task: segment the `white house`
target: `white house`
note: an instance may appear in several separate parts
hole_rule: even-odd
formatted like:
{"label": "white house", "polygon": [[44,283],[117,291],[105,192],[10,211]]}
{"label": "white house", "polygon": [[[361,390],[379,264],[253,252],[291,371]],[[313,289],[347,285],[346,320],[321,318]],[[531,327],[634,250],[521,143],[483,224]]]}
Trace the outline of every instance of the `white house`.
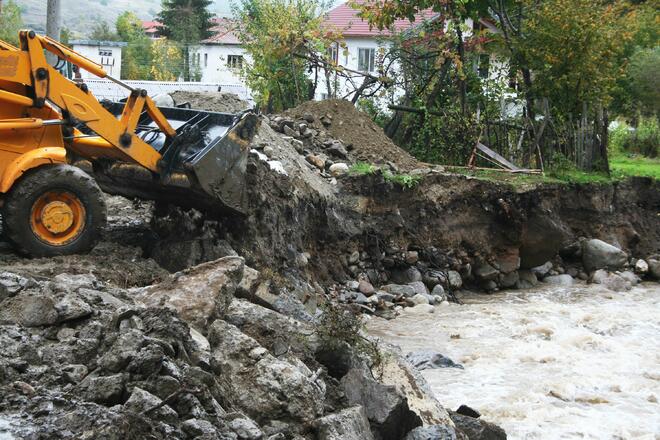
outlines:
{"label": "white house", "polygon": [[232,21],[226,18],[218,18],[214,20],[216,24],[211,30],[214,34],[212,37],[202,41],[197,52],[197,61],[202,73],[201,82],[217,83],[224,85],[239,85],[244,86],[244,82],[240,75],[241,68],[248,59],[245,49],[241,46],[239,38],[234,31],[234,27]]}
{"label": "white house", "polygon": [[[69,43],[72,49],[87,58],[103,66],[108,75],[118,79],[122,79],[121,78],[122,48],[128,44],[124,42],[88,40],[71,40]],[[93,74],[81,69],[78,73],[74,73],[74,77],[78,77],[84,79],[97,78]]]}

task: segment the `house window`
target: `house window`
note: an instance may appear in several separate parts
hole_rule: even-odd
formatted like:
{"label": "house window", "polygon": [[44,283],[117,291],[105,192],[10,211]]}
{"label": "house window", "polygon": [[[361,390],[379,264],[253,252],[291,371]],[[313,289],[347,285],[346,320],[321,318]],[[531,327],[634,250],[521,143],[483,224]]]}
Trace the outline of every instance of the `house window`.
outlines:
{"label": "house window", "polygon": [[112,50],[103,49],[99,49],[99,56],[104,57],[111,57],[112,55]]}
{"label": "house window", "polygon": [[337,64],[338,62],[338,47],[337,43],[333,43],[327,50],[326,52],[326,56],[328,59],[330,61]]}
{"label": "house window", "polygon": [[208,65],[208,53],[205,53],[204,56],[204,67],[207,67]]}
{"label": "house window", "polygon": [[373,72],[375,69],[375,48],[359,48],[358,57],[358,70],[364,72]]}
{"label": "house window", "polygon": [[241,69],[243,65],[243,56],[241,55],[228,55],[227,60],[227,66],[231,69]]}

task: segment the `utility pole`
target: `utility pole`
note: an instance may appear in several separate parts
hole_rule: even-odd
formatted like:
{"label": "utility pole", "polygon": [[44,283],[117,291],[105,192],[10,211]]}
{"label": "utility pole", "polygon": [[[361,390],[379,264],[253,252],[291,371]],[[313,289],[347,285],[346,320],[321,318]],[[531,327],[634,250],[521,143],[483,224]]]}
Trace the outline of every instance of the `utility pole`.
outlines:
{"label": "utility pole", "polygon": [[[61,0],[47,0],[47,19],[46,28],[47,28],[46,35],[58,41],[60,40],[61,24]],[[54,65],[57,60],[56,56],[47,52],[47,59],[49,64]]]}

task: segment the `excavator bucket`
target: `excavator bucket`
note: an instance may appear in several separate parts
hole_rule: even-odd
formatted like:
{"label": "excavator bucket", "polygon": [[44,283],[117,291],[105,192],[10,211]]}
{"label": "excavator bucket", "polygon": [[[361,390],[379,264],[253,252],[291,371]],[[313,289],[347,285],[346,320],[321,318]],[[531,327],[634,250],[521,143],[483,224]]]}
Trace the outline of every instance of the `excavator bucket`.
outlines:
{"label": "excavator bucket", "polygon": [[[146,178],[138,179],[137,173],[144,175],[144,170],[128,173],[126,164],[117,164],[117,170],[108,170],[98,179],[101,187],[110,192],[131,196],[138,196],[196,208],[246,213],[246,187],[245,176],[250,143],[260,123],[258,116],[251,111],[236,114],[213,112],[182,108],[158,107],[177,133],[175,137],[167,138],[144,112],[135,133],[162,155],[158,181],[145,182]],[[119,117],[123,107],[122,103],[106,103],[106,108]]]}

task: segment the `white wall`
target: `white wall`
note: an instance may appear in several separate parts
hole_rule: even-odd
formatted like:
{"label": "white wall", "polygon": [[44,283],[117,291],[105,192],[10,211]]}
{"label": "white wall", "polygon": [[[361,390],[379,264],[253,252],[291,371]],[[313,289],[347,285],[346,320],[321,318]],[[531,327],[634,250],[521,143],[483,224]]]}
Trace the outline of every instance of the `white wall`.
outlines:
{"label": "white wall", "polygon": [[200,66],[202,74],[201,81],[225,84],[231,84],[244,85],[244,81],[240,76],[240,72],[227,66],[228,55],[243,55],[245,64],[249,60],[244,50],[240,45],[202,44],[198,50],[200,57]]}
{"label": "white wall", "polygon": [[[102,65],[104,70],[111,76],[121,80],[122,47],[114,46],[73,44],[72,48],[74,51],[95,62]],[[84,79],[97,78],[96,76],[80,68],[81,77]]]}

